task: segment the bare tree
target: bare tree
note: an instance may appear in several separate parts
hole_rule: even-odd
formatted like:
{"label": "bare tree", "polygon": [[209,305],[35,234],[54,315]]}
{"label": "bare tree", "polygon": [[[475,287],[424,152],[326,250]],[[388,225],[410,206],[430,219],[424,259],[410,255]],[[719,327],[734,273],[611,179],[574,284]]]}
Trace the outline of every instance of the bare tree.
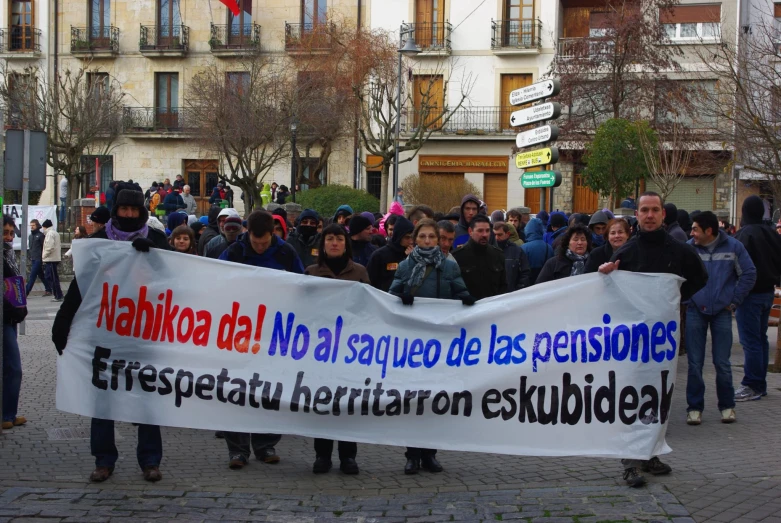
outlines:
{"label": "bare tree", "polygon": [[87,190],[89,173],[81,170],[82,155],[108,155],[114,147],[121,130],[121,121],[125,94],[116,80],[96,69],[90,71],[88,65],[74,72],[66,68],[55,80],[48,79],[44,70],[36,67],[28,67],[21,71],[11,71],[6,62],[2,68],[3,80],[0,84],[0,97],[9,117],[8,126],[45,132],[48,137],[47,163],[58,173],[66,177],[69,183],[69,202],[80,196]]}
{"label": "bare tree", "polygon": [[[219,157],[227,170],[221,175],[233,184],[241,188],[245,195],[257,195],[261,191],[265,177],[276,164],[290,154],[289,126],[291,121],[291,108],[288,101],[289,93],[295,90],[295,81],[284,61],[264,54],[254,53],[227,68],[215,61],[193,79],[185,101],[188,118],[187,126],[192,129],[203,148]],[[248,213],[259,203],[259,198],[245,198]]]}
{"label": "bare tree", "polygon": [[637,132],[643,157],[648,168],[648,175],[658,188],[663,200],[667,198],[684,178],[692,157],[694,147],[697,141],[692,139],[689,130],[677,122],[672,125],[669,131],[663,135],[661,140],[653,141],[647,133]]}

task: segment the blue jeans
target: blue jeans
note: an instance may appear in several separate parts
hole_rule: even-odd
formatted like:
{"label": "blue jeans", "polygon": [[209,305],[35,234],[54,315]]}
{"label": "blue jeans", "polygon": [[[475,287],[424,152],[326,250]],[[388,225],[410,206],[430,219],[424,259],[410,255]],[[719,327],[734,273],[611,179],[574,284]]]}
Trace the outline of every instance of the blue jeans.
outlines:
{"label": "blue jeans", "polygon": [[26,286],[26,293],[28,297],[32,289],[37,278],[40,277],[40,278],[44,285],[46,292],[51,293],[52,289],[48,279],[45,274],[43,268],[43,264],[41,260],[32,261],[30,274]]}
{"label": "blue jeans", "polygon": [[[94,418],[91,423],[91,435],[90,439],[91,453],[95,458],[96,467],[106,467],[113,468],[118,458],[118,452],[115,444],[114,421]],[[162,441],[160,427],[155,425],[138,424],[137,461],[142,470],[148,466],[159,466],[162,459]]]}
{"label": "blue jeans", "polygon": [[22,368],[19,348],[17,340],[17,329],[16,325],[8,324],[3,324],[3,387],[2,410],[2,421],[14,421],[17,416],[20,391],[22,379]]}
{"label": "blue jeans", "polygon": [[740,342],[743,347],[744,355],[744,377],[741,383],[760,393],[767,393],[766,377],[769,363],[769,344],[767,334],[769,317],[775,295],[771,293],[753,293],[748,295],[736,312],[736,317]]}
{"label": "blue jeans", "polygon": [[63,299],[63,293],[61,289],[58,272],[58,268],[59,262],[44,262],[45,277],[49,280],[55,300],[56,299]]}
{"label": "blue jeans", "polygon": [[59,222],[63,224],[66,220],[66,198],[60,198],[61,203],[59,215]]}
{"label": "blue jeans", "polygon": [[732,315],[730,311],[723,310],[714,315],[707,315],[702,313],[693,306],[688,306],[686,320],[686,341],[688,365],[688,376],[686,392],[688,407],[687,411],[704,411],[704,402],[705,384],[702,377],[706,348],[707,329],[710,325],[713,361],[716,372],[716,386],[719,411],[735,407],[730,358],[732,342]]}

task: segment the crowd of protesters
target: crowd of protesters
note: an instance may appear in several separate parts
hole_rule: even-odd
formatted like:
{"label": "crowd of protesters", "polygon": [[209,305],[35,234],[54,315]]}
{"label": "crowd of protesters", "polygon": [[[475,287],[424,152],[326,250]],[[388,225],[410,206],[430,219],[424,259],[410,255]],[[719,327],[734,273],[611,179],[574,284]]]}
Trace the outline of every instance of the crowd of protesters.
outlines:
{"label": "crowd of protesters", "polygon": [[[305,275],[365,283],[397,297],[405,305],[414,307],[416,297],[458,300],[468,307],[480,300],[554,280],[598,272],[608,274],[615,270],[674,274],[685,278],[681,292],[688,375],[686,389],[688,425],[702,423],[705,387],[703,372],[707,329],[711,329],[720,422],[736,422],[735,402],[757,400],[767,394],[766,376],[769,352],[767,325],[775,289],[781,279],[781,238],[763,218],[763,201],[751,195],[742,206],[742,225],[736,232],[709,211],[688,213],[664,202],[657,193],[647,192],[629,203],[636,208],[636,216],[620,217],[605,209],[590,215],[541,212],[534,217],[524,208],[488,213],[481,199],[469,194],[446,215],[421,204],[405,211],[400,191],[386,215],[355,211],[348,205],[340,205],[333,216],[324,217],[307,208],[291,224],[284,209],[254,211],[244,220],[232,206],[232,196],[222,184],[216,185],[208,215],[198,219],[187,187],[179,176],[173,183],[154,184],[145,195],[136,184],[112,183],[111,206],[97,208],[91,219],[97,230],[89,237],[129,242],[142,253],[154,248]],[[26,423],[17,413],[21,368],[15,330],[27,310],[9,311],[4,302],[4,368],[3,429]],[[28,294],[36,277],[42,277],[47,293],[63,299],[56,273],[60,239],[49,223],[34,223],[30,238],[32,269],[27,287]],[[275,447],[281,434],[250,434],[225,431],[216,434],[226,440],[229,467],[236,470],[247,466],[252,452],[261,463],[279,463]],[[118,458],[112,420],[92,419],[91,449],[97,463],[90,480],[101,483],[111,476]],[[147,481],[161,480],[162,439],[159,426],[138,424],[138,463]],[[66,350],[70,326],[82,300],[77,281],[72,281],[54,323],[52,339],[59,354]],[[656,457],[648,461],[624,460],[624,479],[633,488],[645,484],[643,473],[668,474],[671,468]],[[443,471],[434,449],[407,448],[404,474]],[[733,389],[730,358],[733,312],[737,320],[740,341],[744,350],[744,376],[738,389]],[[327,473],[332,467],[333,441],[319,438],[314,441],[314,473]],[[341,441],[337,445],[341,472],[359,474],[356,443]],[[10,246],[8,218],[4,223],[4,277],[19,275]],[[272,190],[284,200],[285,187]]]}

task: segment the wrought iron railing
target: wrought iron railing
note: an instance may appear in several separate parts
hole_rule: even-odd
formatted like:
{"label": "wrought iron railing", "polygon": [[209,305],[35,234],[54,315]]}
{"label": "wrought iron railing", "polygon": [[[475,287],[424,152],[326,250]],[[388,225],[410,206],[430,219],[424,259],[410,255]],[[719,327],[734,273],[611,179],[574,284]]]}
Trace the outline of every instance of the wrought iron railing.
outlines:
{"label": "wrought iron railing", "polygon": [[169,132],[184,132],[192,127],[188,125],[187,114],[182,108],[164,108],[144,107],[140,108],[130,107],[125,107],[123,110],[122,128],[124,133],[146,133]]}
{"label": "wrought iron railing", "polygon": [[330,24],[322,23],[314,24],[310,23],[300,24],[289,23],[285,22],[285,48],[287,51],[304,50],[326,50],[331,49],[332,45],[331,35],[333,26]]}
{"label": "wrought iron railing", "polygon": [[404,24],[402,34],[401,45],[403,46],[406,42],[408,34],[412,36],[418,48],[424,51],[451,51],[451,41],[452,25],[448,22],[422,22]]}
{"label": "wrought iron railing", "polygon": [[566,59],[590,59],[607,57],[613,54],[615,42],[613,39],[603,37],[590,37],[586,38],[559,38],[557,44],[557,54],[559,58]]}
{"label": "wrought iron railing", "polygon": [[12,53],[17,52],[28,52],[41,53],[41,43],[40,43],[42,32],[40,29],[36,29],[24,26],[11,26],[10,29],[0,29],[0,52],[8,52]]}
{"label": "wrought iron railing", "polygon": [[75,27],[71,26],[71,52],[76,53],[83,52],[104,51],[119,52],[119,28],[114,26],[92,27]]}
{"label": "wrought iron railing", "polygon": [[500,20],[496,21],[492,20],[492,32],[491,45],[492,49],[540,49],[542,46],[541,38],[542,30],[542,22],[538,19],[525,19],[523,20]]}
{"label": "wrought iron railing", "polygon": [[260,25],[254,24],[236,25],[219,25],[211,24],[211,30],[209,44],[212,51],[233,50],[252,50],[259,49],[260,45]]}
{"label": "wrought iron railing", "polygon": [[[428,122],[428,127],[439,133],[457,135],[491,135],[512,134],[516,132],[510,124],[510,114],[518,108],[495,106],[475,106],[461,108],[448,115],[446,110],[438,111],[433,109],[423,112],[419,110],[406,108],[402,110],[400,126],[402,132],[412,132],[419,128],[424,122]],[[442,115],[447,115],[448,119],[447,123],[441,125]]]}
{"label": "wrought iron railing", "polygon": [[140,36],[139,47],[141,51],[187,51],[189,44],[189,27],[184,25],[156,25],[146,26],[142,25],[140,29]]}

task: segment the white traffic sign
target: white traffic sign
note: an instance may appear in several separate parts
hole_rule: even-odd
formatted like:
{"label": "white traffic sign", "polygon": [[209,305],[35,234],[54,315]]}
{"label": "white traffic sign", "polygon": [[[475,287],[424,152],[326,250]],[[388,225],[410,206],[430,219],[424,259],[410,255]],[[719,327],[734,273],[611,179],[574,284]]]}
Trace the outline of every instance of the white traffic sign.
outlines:
{"label": "white traffic sign", "polygon": [[558,79],[553,79],[540,82],[515,90],[510,93],[510,105],[520,105],[548,97],[554,96],[558,94],[560,90],[560,83]]}
{"label": "white traffic sign", "polygon": [[510,122],[512,126],[519,126],[545,120],[549,120],[558,118],[561,112],[561,108],[559,102],[550,102],[542,104],[536,105],[528,108],[513,112],[510,116]]}
{"label": "white traffic sign", "polygon": [[558,126],[546,125],[525,132],[519,133],[516,138],[516,145],[518,148],[522,148],[557,139],[558,135]]}

